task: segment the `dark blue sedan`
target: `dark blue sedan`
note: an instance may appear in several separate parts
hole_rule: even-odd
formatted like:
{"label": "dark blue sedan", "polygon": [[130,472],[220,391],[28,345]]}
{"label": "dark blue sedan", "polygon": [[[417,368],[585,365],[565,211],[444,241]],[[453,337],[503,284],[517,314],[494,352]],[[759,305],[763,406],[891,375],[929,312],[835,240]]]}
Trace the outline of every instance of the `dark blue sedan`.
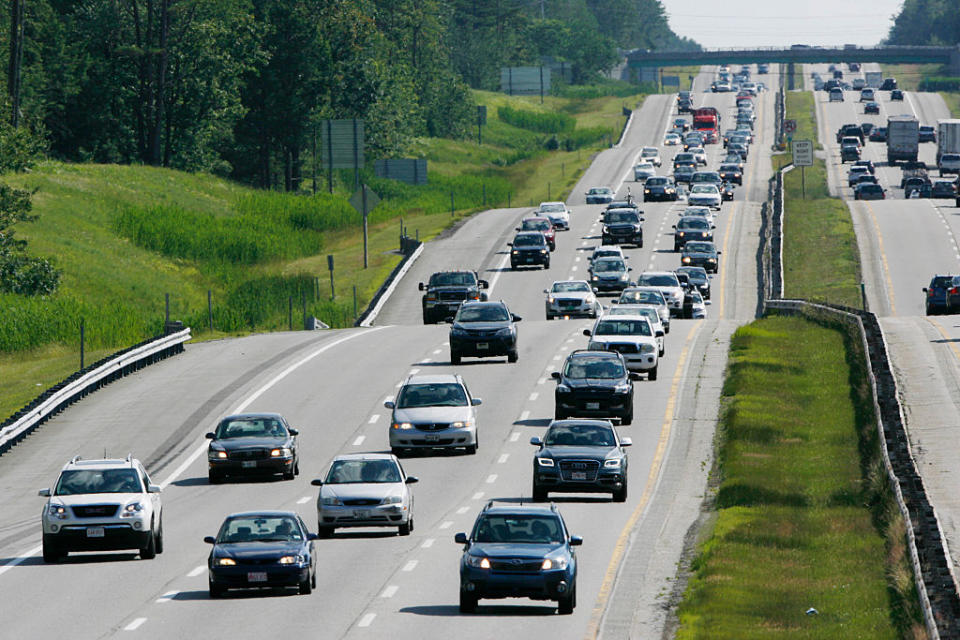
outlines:
{"label": "dark blue sedan", "polygon": [[925,295],[925,315],[932,315],[938,313],[951,313],[960,308],[960,276],[954,275],[935,275],[931,280],[929,286],[922,289]]}
{"label": "dark blue sedan", "polygon": [[297,513],[281,511],[239,512],[228,516],[222,525],[216,538],[208,536],[203,541],[213,545],[208,561],[209,594],[212,599],[222,597],[228,589],[244,589],[286,587],[298,587],[300,594],[309,594],[316,585],[316,570],[313,540],[317,539],[316,534],[310,533]]}

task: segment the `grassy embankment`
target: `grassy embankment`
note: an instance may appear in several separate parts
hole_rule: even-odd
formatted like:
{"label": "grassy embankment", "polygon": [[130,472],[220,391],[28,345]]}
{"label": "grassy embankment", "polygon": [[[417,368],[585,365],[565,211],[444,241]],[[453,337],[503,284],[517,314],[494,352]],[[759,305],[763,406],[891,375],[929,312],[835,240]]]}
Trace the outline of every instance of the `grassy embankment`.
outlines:
{"label": "grassy embankment", "polygon": [[896,79],[900,89],[910,91],[917,91],[919,83],[926,77],[943,75],[941,65],[937,64],[881,64],[880,67],[884,78],[892,77]]}
{"label": "grassy embankment", "polygon": [[[733,337],[723,394],[716,468],[715,517],[699,548],[680,609],[678,639],[807,638],[922,638],[925,633],[915,593],[904,528],[883,471],[864,357],[857,343],[841,329],[798,318],[772,316],[740,328]],[[807,201],[799,201],[799,170],[788,173],[784,251],[787,294],[849,303],[851,283],[858,281],[858,260],[848,211],[841,201],[828,198],[822,160],[807,171]],[[812,104],[801,97],[788,100],[788,117],[797,118],[799,127],[811,127]],[[833,271],[845,274],[837,281],[824,281]]]}
{"label": "grassy embankment", "polygon": [[[621,107],[635,107],[643,96],[558,98],[508,97],[492,93],[476,93],[477,102],[489,105],[482,147],[474,140],[419,139],[412,154],[429,160],[430,185],[415,187],[370,177],[367,181],[385,202],[370,215],[369,268],[363,270],[359,215],[345,202],[353,189],[352,172],[335,175],[336,194],[315,197],[256,191],[216,177],[145,167],[42,163],[30,173],[3,177],[13,186],[38,190],[33,200],[38,222],[17,225],[18,236],[29,240],[32,255],[54,256],[64,278],[58,294],[44,300],[0,295],[0,419],[78,368],[79,318],[86,320],[87,363],[158,332],[162,324],[165,292],[171,294],[171,318],[185,321],[200,339],[287,328],[289,298],[293,298],[293,325],[298,328],[304,300],[307,312],[336,327],[353,324],[353,285],[361,310],[400,258],[396,251],[401,217],[410,234],[429,239],[464,217],[484,208],[484,189],[487,206],[526,205],[550,198],[564,199],[595,153],[617,139],[623,124]],[[516,127],[499,118],[497,107],[509,105],[533,114]],[[331,301],[326,254],[335,256],[336,300]],[[215,331],[207,331],[207,290],[212,292]],[[555,121],[558,133],[541,133],[545,121]],[[560,149],[547,152],[545,141],[556,136]],[[450,191],[454,192],[456,215],[450,213]],[[314,277],[319,277],[319,297],[314,292]]]}

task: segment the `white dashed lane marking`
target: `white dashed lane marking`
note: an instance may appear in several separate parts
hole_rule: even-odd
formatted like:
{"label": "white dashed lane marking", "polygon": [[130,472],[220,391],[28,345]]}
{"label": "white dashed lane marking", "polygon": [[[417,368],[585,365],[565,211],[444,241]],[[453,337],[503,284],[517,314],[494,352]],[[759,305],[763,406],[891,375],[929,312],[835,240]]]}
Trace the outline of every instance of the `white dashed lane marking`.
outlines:
{"label": "white dashed lane marking", "polygon": [[506,463],[509,457],[509,454],[505,453],[503,455],[502,453],[498,460],[498,464],[502,464]]}
{"label": "white dashed lane marking", "polygon": [[529,410],[526,410],[521,413],[519,420],[522,421],[526,420],[529,418],[530,412]]}
{"label": "white dashed lane marking", "polygon": [[486,478],[486,483],[491,484],[495,482],[497,478],[497,474],[491,474]]}
{"label": "white dashed lane marking", "polygon": [[372,424],[377,423],[380,418],[380,414],[373,414],[375,415],[371,415],[368,421],[368,424]]}
{"label": "white dashed lane marking", "polygon": [[521,435],[520,432],[515,432],[511,433],[510,440],[511,442],[515,442],[518,441]]}
{"label": "white dashed lane marking", "polygon": [[426,538],[421,545],[421,548],[428,548],[432,547],[435,540],[434,538]]}
{"label": "white dashed lane marking", "polygon": [[537,400],[540,393],[536,392],[532,392],[529,397],[529,401],[533,402]]}
{"label": "white dashed lane marking", "polygon": [[382,598],[390,598],[394,596],[399,589],[398,585],[388,585],[384,590],[381,595]]}
{"label": "white dashed lane marking", "polygon": [[369,627],[372,623],[376,616],[376,613],[369,613],[364,615],[358,623],[357,627]]}
{"label": "white dashed lane marking", "polygon": [[297,500],[297,504],[304,504],[310,501],[312,497],[308,496],[304,496]]}
{"label": "white dashed lane marking", "polygon": [[458,508],[457,512],[456,512],[458,515],[462,515],[466,513],[469,509],[469,507],[465,506]]}
{"label": "white dashed lane marking", "polygon": [[176,591],[172,591],[164,594],[154,602],[159,603],[163,603],[168,602],[173,599],[180,592]]}
{"label": "white dashed lane marking", "polygon": [[125,627],[124,628],[125,631],[133,631],[140,627],[148,618],[142,617],[140,618],[136,618]]}
{"label": "white dashed lane marking", "polygon": [[410,572],[414,570],[418,563],[418,561],[416,560],[411,560],[401,569],[405,572]]}
{"label": "white dashed lane marking", "polygon": [[476,492],[472,497],[473,500],[481,500],[485,494],[483,493],[485,492]]}
{"label": "white dashed lane marking", "polygon": [[187,574],[187,577],[196,577],[205,572],[207,568],[204,564],[196,567]]}
{"label": "white dashed lane marking", "polygon": [[453,525],[453,521],[444,521],[444,522],[440,524],[438,528],[441,530],[444,530],[449,528]]}
{"label": "white dashed lane marking", "polygon": [[363,443],[365,439],[365,435],[360,435],[354,440],[353,445],[354,446],[359,446]]}

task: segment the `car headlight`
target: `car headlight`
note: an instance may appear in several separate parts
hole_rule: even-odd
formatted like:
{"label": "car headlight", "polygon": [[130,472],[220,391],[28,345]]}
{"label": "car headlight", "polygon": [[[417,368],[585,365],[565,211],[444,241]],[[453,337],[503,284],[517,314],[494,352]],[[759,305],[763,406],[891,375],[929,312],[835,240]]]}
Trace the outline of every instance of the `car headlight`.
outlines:
{"label": "car headlight", "polygon": [[490,569],[490,564],[489,559],[481,556],[467,555],[466,560],[467,565],[472,567],[484,569]]}
{"label": "car headlight", "polygon": [[282,447],[284,448],[278,448],[271,450],[271,457],[289,457],[293,454],[290,448]]}
{"label": "car headlight", "polygon": [[464,421],[457,421],[450,424],[450,428],[469,428],[472,424],[472,422],[468,420]]}
{"label": "car headlight", "polygon": [[341,501],[336,497],[326,497],[321,499],[321,505],[326,506],[342,506]]}
{"label": "car headlight", "polygon": [[592,278],[593,281],[598,281],[599,279],[600,278],[596,275],[593,275]]}
{"label": "car headlight", "polygon": [[408,422],[399,423],[395,421],[392,425],[392,429],[404,430],[408,430],[413,428],[412,424]]}
{"label": "car headlight", "polygon": [[621,464],[621,458],[616,458],[614,459],[610,459],[605,461],[604,466],[606,468],[620,468]]}
{"label": "car headlight", "polygon": [[559,393],[567,393],[571,392],[571,390],[569,386],[561,383],[557,385],[556,390]]}
{"label": "car headlight", "polygon": [[537,458],[538,466],[545,467],[554,467],[554,460],[550,458],[542,457]]}
{"label": "car headlight", "polygon": [[512,329],[509,327],[506,327],[499,329],[496,334],[498,336],[507,336],[512,334]]}
{"label": "car headlight", "polygon": [[65,519],[69,518],[69,514],[66,507],[64,505],[54,504],[50,504],[48,507],[47,512],[49,516],[59,519]]}
{"label": "car headlight", "polygon": [[648,344],[641,344],[640,347],[640,354],[649,354],[654,353],[656,349],[654,345]]}
{"label": "car headlight", "polygon": [[227,452],[223,450],[210,449],[208,452],[208,459],[212,460],[219,459],[226,459],[228,456]]}
{"label": "car headlight", "polygon": [[682,232],[677,232],[677,236],[680,237],[684,237],[685,235],[685,233],[681,231]]}
{"label": "car headlight", "polygon": [[552,304],[555,302],[555,298],[552,295],[547,297],[547,303]]}
{"label": "car headlight", "polygon": [[666,189],[666,193],[671,194],[675,192],[675,189],[670,188],[672,189]]}
{"label": "car headlight", "polygon": [[398,495],[391,495],[393,496],[388,496],[383,499],[381,503],[384,504],[398,504],[402,503],[402,497]]}
{"label": "car headlight", "polygon": [[685,256],[681,258],[682,263],[686,264],[690,263],[691,259],[689,256]]}
{"label": "car headlight", "polygon": [[221,558],[216,558],[214,561],[215,566],[235,566],[237,563],[233,558],[223,557]]}
{"label": "car headlight", "polygon": [[143,505],[139,502],[132,502],[134,503],[127,504],[120,513],[120,517],[135,517],[139,515],[143,510]]}
{"label": "car headlight", "polygon": [[280,558],[278,562],[280,564],[301,564],[305,562],[305,555],[288,555]]}
{"label": "car headlight", "polygon": [[512,253],[513,256],[519,255],[519,251],[517,250],[513,250]]}
{"label": "car headlight", "polygon": [[548,253],[548,249],[541,249],[540,252],[541,254],[545,254]]}
{"label": "car headlight", "polygon": [[546,558],[542,561],[541,570],[554,570],[552,569],[561,570],[566,569],[568,562],[567,558],[555,558],[557,559]]}
{"label": "car headlight", "polygon": [[707,257],[707,262],[716,262],[716,258],[712,257],[708,258]]}
{"label": "car headlight", "polygon": [[624,272],[620,274],[619,274],[618,278],[621,280],[628,280],[628,273]]}
{"label": "car headlight", "polygon": [[644,192],[646,194],[648,194],[652,191],[649,189],[645,189]]}
{"label": "car headlight", "polygon": [[630,390],[630,385],[628,384],[621,384],[616,386],[614,390],[616,394],[617,393],[628,393]]}

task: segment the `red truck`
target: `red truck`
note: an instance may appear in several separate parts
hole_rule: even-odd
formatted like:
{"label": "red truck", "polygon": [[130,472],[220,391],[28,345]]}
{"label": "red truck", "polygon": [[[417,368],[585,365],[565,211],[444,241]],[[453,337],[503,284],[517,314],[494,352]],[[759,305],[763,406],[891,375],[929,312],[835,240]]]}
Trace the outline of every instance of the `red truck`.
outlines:
{"label": "red truck", "polygon": [[693,111],[693,129],[704,133],[706,138],[706,143],[717,143],[719,140],[720,122],[721,118],[718,110],[713,107],[701,107]]}

